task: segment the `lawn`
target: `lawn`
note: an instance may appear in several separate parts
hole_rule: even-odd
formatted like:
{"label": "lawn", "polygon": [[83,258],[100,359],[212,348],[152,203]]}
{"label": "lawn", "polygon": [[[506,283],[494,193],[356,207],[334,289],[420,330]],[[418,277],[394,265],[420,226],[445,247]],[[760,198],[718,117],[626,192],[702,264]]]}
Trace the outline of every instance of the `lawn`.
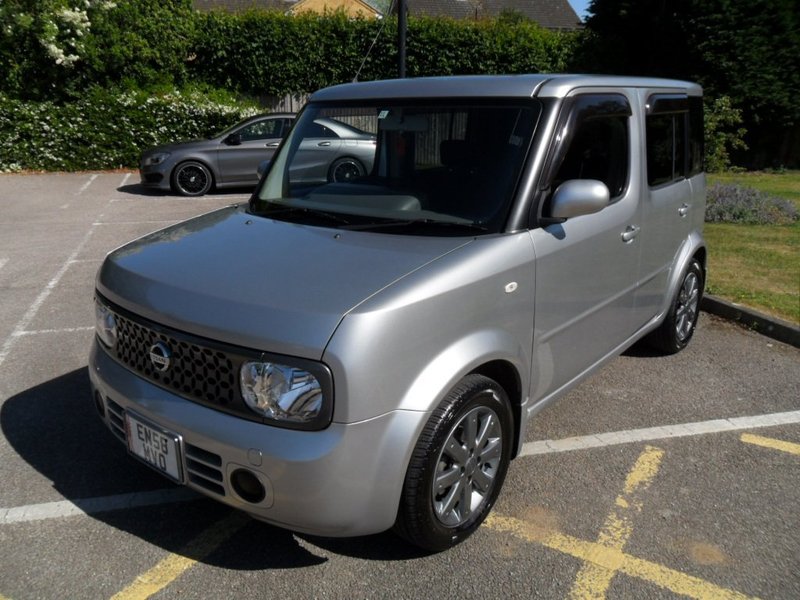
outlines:
{"label": "lawn", "polygon": [[[706,223],[705,234],[709,250],[707,292],[800,325],[800,221],[792,225],[772,226]],[[785,171],[773,173],[728,173],[708,175],[709,186],[715,183],[736,183],[791,200],[800,210],[800,171]]]}

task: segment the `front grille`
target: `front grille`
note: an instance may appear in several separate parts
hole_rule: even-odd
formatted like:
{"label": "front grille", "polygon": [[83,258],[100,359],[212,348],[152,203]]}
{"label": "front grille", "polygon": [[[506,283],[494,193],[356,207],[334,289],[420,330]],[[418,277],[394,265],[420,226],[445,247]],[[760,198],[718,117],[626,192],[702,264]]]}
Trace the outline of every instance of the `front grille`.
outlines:
{"label": "front grille", "polygon": [[[225,496],[224,479],[222,469],[222,458],[216,454],[194,445],[185,442],[184,449],[186,472],[188,481],[198,487],[219,496]],[[119,440],[127,445],[125,422],[125,409],[110,398],[106,398],[106,404],[109,427],[111,431]]]}
{"label": "front grille", "polygon": [[[259,416],[245,402],[240,391],[239,374],[243,365],[250,360],[294,365],[313,374],[322,385],[324,397],[328,400],[328,412],[323,415],[329,419],[332,408],[333,389],[330,371],[323,365],[315,361],[265,352],[213,340],[166,327],[138,316],[107,301],[98,294],[96,301],[114,315],[118,340],[112,348],[98,342],[104,351],[123,366],[144,379],[185,399],[250,421],[292,428],[305,428]],[[320,426],[327,427],[329,420]]]}
{"label": "front grille", "polygon": [[126,440],[126,431],[124,421],[124,411],[121,406],[109,398],[106,400],[106,404],[108,419],[112,433],[124,443]]}
{"label": "front grille", "polygon": [[[192,400],[224,407],[234,404],[236,390],[236,380],[238,371],[231,357],[221,350],[216,350],[163,331],[158,331],[117,314],[118,342],[116,351],[118,360],[139,374],[157,384]],[[164,372],[158,372],[150,358],[151,349],[159,342],[167,346],[171,352],[169,368]]]}
{"label": "front grille", "polygon": [[223,475],[221,469],[222,461],[220,456],[193,445],[186,443],[185,448],[187,476],[190,482],[208,491],[221,496],[225,496],[225,490],[222,484],[223,480]]}

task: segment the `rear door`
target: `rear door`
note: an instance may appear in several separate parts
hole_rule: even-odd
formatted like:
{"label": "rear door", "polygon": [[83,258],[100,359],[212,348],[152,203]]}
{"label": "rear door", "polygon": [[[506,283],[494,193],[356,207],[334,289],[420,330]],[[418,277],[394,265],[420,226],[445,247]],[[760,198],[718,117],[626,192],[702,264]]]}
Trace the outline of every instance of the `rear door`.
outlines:
{"label": "rear door", "polygon": [[319,123],[315,122],[308,125],[309,129],[301,142],[298,150],[294,157],[290,166],[290,183],[323,183],[329,180],[329,168],[331,164],[339,155],[343,142],[332,129]]}
{"label": "rear door", "polygon": [[535,382],[532,399],[536,401],[549,396],[571,382],[619,347],[632,333],[631,315],[634,304],[639,264],[640,189],[638,178],[630,176],[640,168],[638,153],[631,151],[639,134],[636,122],[631,117],[631,104],[636,98],[625,93],[578,92],[566,99],[560,115],[556,138],[540,190],[540,214],[547,215],[547,203],[558,186],[565,181],[576,179],[601,180],[609,189],[611,199],[608,206],[599,212],[571,218],[562,223],[543,225],[531,231],[536,254],[536,293],[533,378]]}
{"label": "rear door", "polygon": [[690,143],[690,103],[687,94],[654,90],[641,90],[642,102],[646,108],[644,141],[646,160],[643,171],[647,189],[643,195],[641,287],[637,295],[636,318],[639,325],[643,325],[661,311],[665,305],[669,282],[679,251],[692,229],[693,213],[703,210],[702,198],[694,197],[691,178],[701,173],[695,187],[703,192],[702,160],[698,160],[698,151]]}

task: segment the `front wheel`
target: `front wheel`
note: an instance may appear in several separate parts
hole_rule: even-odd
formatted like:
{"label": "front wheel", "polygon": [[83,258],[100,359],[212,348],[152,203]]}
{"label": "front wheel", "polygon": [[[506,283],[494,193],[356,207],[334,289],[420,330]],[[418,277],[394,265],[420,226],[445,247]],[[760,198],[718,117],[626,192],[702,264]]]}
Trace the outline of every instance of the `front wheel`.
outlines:
{"label": "front wheel", "polygon": [[210,171],[203,163],[196,161],[187,161],[178,165],[173,173],[172,184],[173,189],[180,194],[186,196],[201,196],[207,193],[211,188],[213,184],[213,177]]}
{"label": "front wheel", "polygon": [[510,462],[513,433],[511,409],[507,394],[499,384],[485,376],[473,374],[466,377],[452,390],[433,413],[420,436],[412,456],[404,483],[395,531],[410,542],[427,550],[441,551],[460,543],[477,529],[489,513],[501,489]]}
{"label": "front wheel", "polygon": [[673,300],[668,313],[663,323],[650,335],[650,341],[652,345],[666,354],[675,354],[687,346],[693,335],[699,314],[699,307],[704,287],[704,272],[698,260],[692,259],[683,276],[681,284]]}
{"label": "front wheel", "polygon": [[361,162],[354,158],[340,158],[333,162],[329,170],[329,182],[348,182],[363,177],[366,171]]}

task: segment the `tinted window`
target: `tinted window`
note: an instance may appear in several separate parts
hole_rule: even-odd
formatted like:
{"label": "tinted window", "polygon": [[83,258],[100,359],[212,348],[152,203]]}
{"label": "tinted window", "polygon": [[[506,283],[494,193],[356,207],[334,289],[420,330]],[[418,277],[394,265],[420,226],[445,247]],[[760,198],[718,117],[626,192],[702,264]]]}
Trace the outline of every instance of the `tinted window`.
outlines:
{"label": "tinted window", "polygon": [[669,182],[674,178],[675,148],[675,115],[665,114],[667,115],[651,115],[647,117],[646,125],[648,177],[649,186],[654,186]]}
{"label": "tinted window", "polygon": [[312,138],[335,138],[340,137],[329,128],[315,122],[308,124],[307,123],[306,136]]}
{"label": "tinted window", "polygon": [[570,119],[565,126],[563,132],[568,145],[552,182],[551,189],[554,190],[565,181],[573,179],[593,179],[601,181],[606,184],[612,198],[620,196],[626,188],[628,176],[629,154],[629,121],[630,109],[627,101],[623,96],[613,95],[588,95],[578,97],[571,109]]}
{"label": "tinted window", "polygon": [[704,170],[704,127],[703,104],[701,97],[689,97],[689,176],[694,176]]}
{"label": "tinted window", "polygon": [[680,96],[665,95],[648,98],[648,114],[646,119],[647,168],[648,182],[650,186],[657,186],[700,173],[703,169],[703,125],[702,98]]}

